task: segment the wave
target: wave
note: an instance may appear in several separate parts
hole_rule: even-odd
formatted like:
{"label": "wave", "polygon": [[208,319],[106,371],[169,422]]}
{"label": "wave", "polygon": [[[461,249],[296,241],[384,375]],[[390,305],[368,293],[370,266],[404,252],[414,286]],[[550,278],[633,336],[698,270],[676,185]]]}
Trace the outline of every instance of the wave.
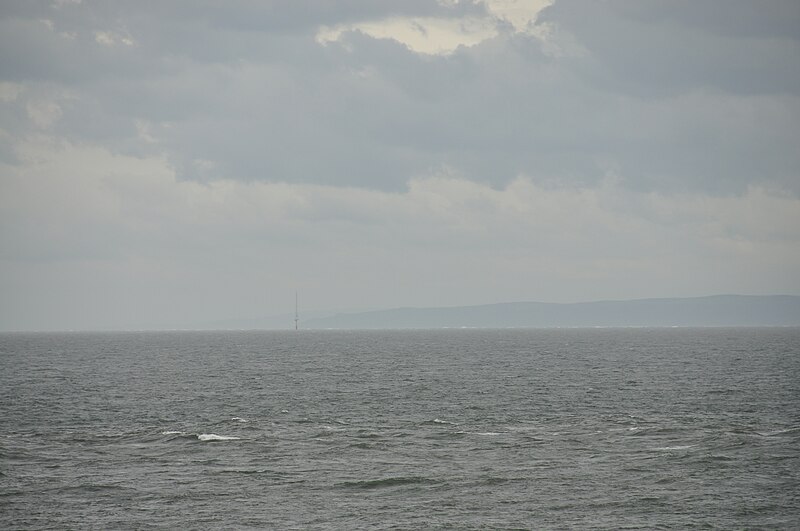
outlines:
{"label": "wave", "polygon": [[240,440],[239,437],[232,436],[228,436],[213,434],[204,434],[206,433],[197,435],[198,440],[205,442],[218,441]]}
{"label": "wave", "polygon": [[686,430],[679,427],[665,426],[653,426],[641,427],[638,426],[628,429],[628,435],[638,437],[646,437],[666,435],[676,434],[684,432]]}
{"label": "wave", "polygon": [[464,431],[458,430],[460,431],[445,431],[433,432],[423,435],[423,438],[431,440],[442,440],[462,438],[469,433]]}
{"label": "wave", "polygon": [[727,461],[734,461],[735,459],[734,457],[718,454],[713,454],[705,457],[705,460],[713,462],[718,461],[726,462]]}
{"label": "wave", "polygon": [[794,434],[800,432],[800,426],[796,427],[792,427],[785,429],[767,432],[761,433],[757,434],[764,437],[772,437],[788,435]]}
{"label": "wave", "polygon": [[502,485],[507,483],[518,482],[523,482],[529,479],[526,477],[516,477],[494,476],[486,476],[477,478],[477,483],[481,485],[486,485],[491,486]]}
{"label": "wave", "polygon": [[457,425],[457,423],[447,421],[439,419],[440,418],[435,418],[432,420],[430,420],[422,422],[422,424],[426,424],[428,425],[432,424],[445,425]]}
{"label": "wave", "polygon": [[432,482],[430,479],[416,476],[406,477],[392,477],[369,480],[353,481],[349,481],[337,484],[339,487],[355,489],[374,489],[419,484],[427,484]]}
{"label": "wave", "polygon": [[249,421],[243,418],[239,417],[232,417],[231,420],[234,421],[244,423],[250,422]]}
{"label": "wave", "polygon": [[159,433],[162,435],[185,435],[185,432],[174,430],[166,430],[168,431],[163,431]]}
{"label": "wave", "polygon": [[129,487],[117,484],[101,484],[85,483],[80,485],[58,486],[44,489],[45,492],[62,493],[93,493],[112,492],[116,491],[121,492],[125,491],[130,492],[136,491],[134,487]]}
{"label": "wave", "polygon": [[317,433],[312,437],[316,439],[321,438],[334,437],[346,431],[345,429],[328,426],[322,426],[322,430]]}
{"label": "wave", "polygon": [[346,447],[350,448],[362,450],[385,450],[387,447],[386,443],[379,441],[359,441],[351,443]]}
{"label": "wave", "polygon": [[361,429],[353,436],[360,439],[381,439],[387,436],[383,433],[372,431]]}
{"label": "wave", "polygon": [[652,448],[653,451],[673,451],[686,450],[693,447],[695,445],[677,445],[673,446],[668,446]]}
{"label": "wave", "polygon": [[110,439],[124,437],[132,434],[134,432],[114,432],[98,431],[90,432],[93,437],[97,438],[106,439]]}

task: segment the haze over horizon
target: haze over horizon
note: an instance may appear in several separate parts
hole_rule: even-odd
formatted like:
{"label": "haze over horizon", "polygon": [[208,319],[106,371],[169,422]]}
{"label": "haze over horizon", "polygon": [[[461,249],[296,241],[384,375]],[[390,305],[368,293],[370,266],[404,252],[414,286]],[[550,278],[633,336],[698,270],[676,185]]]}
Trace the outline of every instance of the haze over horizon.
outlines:
{"label": "haze over horizon", "polygon": [[0,330],[133,328],[142,323],[208,322],[292,313],[297,291],[302,313],[331,309],[464,306],[513,301],[574,302],[729,294],[800,294],[800,3],[794,1],[516,0],[306,1],[160,2],[55,0],[0,3]]}

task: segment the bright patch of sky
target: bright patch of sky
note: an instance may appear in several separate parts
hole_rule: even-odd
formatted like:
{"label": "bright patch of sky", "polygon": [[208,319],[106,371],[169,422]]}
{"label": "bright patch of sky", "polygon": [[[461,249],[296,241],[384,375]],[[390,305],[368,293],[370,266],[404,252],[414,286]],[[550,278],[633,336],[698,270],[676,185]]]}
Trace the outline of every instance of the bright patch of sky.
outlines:
{"label": "bright patch of sky", "polygon": [[514,32],[544,35],[541,31],[535,32],[534,24],[538,12],[552,4],[552,0],[486,0],[482,2],[487,12],[483,17],[474,16],[450,18],[440,17],[392,17],[331,27],[325,26],[321,27],[316,36],[318,42],[325,44],[338,41],[345,32],[358,31],[378,39],[392,39],[403,44],[414,52],[432,55],[449,55],[461,46],[470,47],[497,36],[503,24],[510,25]]}

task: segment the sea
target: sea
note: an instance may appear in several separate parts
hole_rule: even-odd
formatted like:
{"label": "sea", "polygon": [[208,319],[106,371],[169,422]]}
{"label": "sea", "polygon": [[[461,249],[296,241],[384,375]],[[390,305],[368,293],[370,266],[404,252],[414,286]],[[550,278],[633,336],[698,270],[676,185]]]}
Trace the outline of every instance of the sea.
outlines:
{"label": "sea", "polygon": [[463,329],[372,331],[199,331],[0,334],[0,529],[459,529],[800,529],[800,328],[605,328],[601,329]]}

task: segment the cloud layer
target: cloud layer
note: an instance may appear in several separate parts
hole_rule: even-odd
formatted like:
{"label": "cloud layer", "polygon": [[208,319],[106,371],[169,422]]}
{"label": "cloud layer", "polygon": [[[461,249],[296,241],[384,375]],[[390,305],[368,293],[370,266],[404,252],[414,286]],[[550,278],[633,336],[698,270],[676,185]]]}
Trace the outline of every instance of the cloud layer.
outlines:
{"label": "cloud layer", "polygon": [[561,301],[734,292],[749,293],[800,292],[800,228],[798,127],[800,116],[800,9],[796,2],[593,2],[520,0],[352,2],[155,2],[7,2],[0,6],[0,272],[4,301],[0,307],[1,328],[120,327],[257,316],[286,310],[298,288],[316,308],[462,304],[517,300]]}

